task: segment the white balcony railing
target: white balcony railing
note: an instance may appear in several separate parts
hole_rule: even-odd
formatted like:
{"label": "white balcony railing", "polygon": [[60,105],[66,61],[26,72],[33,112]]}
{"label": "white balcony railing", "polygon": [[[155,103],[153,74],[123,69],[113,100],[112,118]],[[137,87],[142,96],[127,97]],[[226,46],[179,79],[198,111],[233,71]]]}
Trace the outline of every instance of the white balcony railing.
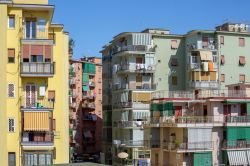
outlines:
{"label": "white balcony railing", "polygon": [[193,99],[194,97],[194,93],[190,91],[156,91],[152,93],[152,97],[153,99],[166,98],[182,98]]}

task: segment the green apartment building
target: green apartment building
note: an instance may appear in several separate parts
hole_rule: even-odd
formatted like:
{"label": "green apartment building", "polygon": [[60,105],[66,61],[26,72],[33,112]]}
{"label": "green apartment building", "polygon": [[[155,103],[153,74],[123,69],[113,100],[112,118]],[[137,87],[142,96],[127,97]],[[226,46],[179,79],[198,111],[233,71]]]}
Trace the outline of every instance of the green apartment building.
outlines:
{"label": "green apartment building", "polygon": [[[115,36],[111,42],[104,46],[101,52],[103,55],[103,93],[104,141],[103,148],[105,161],[107,164],[120,165],[142,165],[151,163],[164,165],[164,162],[159,162],[157,158],[161,158],[159,154],[155,154],[152,149],[162,149],[161,143],[157,141],[161,139],[162,131],[158,128],[149,128],[144,125],[148,122],[148,117],[152,116],[150,109],[150,103],[153,98],[152,92],[160,92],[156,98],[159,98],[163,93],[167,92],[167,96],[173,100],[182,96],[188,92],[194,95],[199,93],[202,90],[212,91],[228,89],[226,85],[250,82],[250,76],[247,55],[250,50],[250,35],[247,24],[226,23],[213,30],[193,30],[183,35],[179,35],[171,34],[169,30],[159,29],[147,29],[141,32],[126,32]],[[121,159],[121,152],[128,153],[127,159]],[[197,152],[196,156],[204,156]],[[149,143],[151,148],[145,148]],[[199,163],[197,158],[195,163]],[[218,108],[223,110],[223,107]]]}

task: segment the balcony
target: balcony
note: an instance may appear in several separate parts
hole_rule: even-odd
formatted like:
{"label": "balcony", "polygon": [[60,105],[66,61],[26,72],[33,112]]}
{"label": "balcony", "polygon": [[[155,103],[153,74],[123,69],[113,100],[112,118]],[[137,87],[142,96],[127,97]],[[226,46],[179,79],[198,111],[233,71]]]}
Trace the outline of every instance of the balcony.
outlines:
{"label": "balcony", "polygon": [[195,88],[211,88],[215,89],[219,87],[219,83],[214,81],[190,81],[189,83],[190,87]]}
{"label": "balcony", "polygon": [[54,109],[54,100],[45,98],[46,97],[38,98],[31,98],[21,97],[21,110],[24,111],[32,111],[45,110],[49,111]]}
{"label": "balcony", "polygon": [[[217,47],[215,43],[211,42],[206,43],[201,41],[197,41],[197,42],[190,44],[189,44],[187,48],[188,48],[188,51],[192,51],[205,50],[217,51]],[[214,39],[211,40],[214,41]]]}
{"label": "balcony", "polygon": [[151,64],[142,64],[128,63],[130,64],[118,65],[117,73],[119,74],[119,73],[121,74],[128,73],[132,72],[130,73],[154,73],[155,69],[155,65]]}
{"label": "balcony", "polygon": [[225,116],[225,122],[226,124],[224,125],[229,126],[250,126],[250,116]]}
{"label": "balcony", "polygon": [[135,90],[148,91],[152,91],[156,89],[156,84],[147,83],[143,83],[143,81],[140,86],[136,86],[136,83],[118,83],[113,85],[113,89],[116,90]]}
{"label": "balcony", "polygon": [[21,62],[21,77],[53,77],[53,76],[55,73],[55,63],[51,63],[43,62],[39,63],[33,62]]}
{"label": "balcony", "polygon": [[94,100],[95,99],[95,95],[93,94],[83,94],[82,96],[83,100],[89,99],[90,100]]}
{"label": "balcony", "polygon": [[38,42],[44,41],[50,44],[50,45],[54,44],[54,40],[55,36],[53,32],[50,33],[49,29],[44,27],[40,28],[34,27],[36,28],[31,27],[25,28],[27,27],[23,27],[23,30],[22,43],[29,42],[33,42],[40,41]]}
{"label": "balcony", "polygon": [[177,99],[185,100],[183,99],[189,100],[194,99],[194,93],[190,91],[156,91],[152,93],[152,99],[172,99],[170,100],[174,99],[179,100]]}
{"label": "balcony", "polygon": [[225,98],[242,99],[250,99],[250,91],[248,90],[226,90],[222,89],[220,90],[202,90],[198,92],[197,97],[200,98]]}
{"label": "balcony", "polygon": [[123,142],[122,140],[120,146],[123,147],[144,147],[145,141],[143,140],[124,140]]}
{"label": "balcony", "polygon": [[130,108],[133,109],[131,108],[138,110],[148,110],[150,108],[150,104],[146,103],[138,102],[117,102],[119,103],[115,103],[113,107],[116,109]]}
{"label": "balcony", "polygon": [[76,80],[72,78],[70,79],[69,80],[69,85],[72,86],[76,84]]}
{"label": "balcony", "polygon": [[23,132],[22,136],[22,140],[21,145],[24,146],[28,147],[31,146],[31,147],[34,146],[54,146],[54,137],[53,133],[49,132],[42,132],[38,133],[37,131],[37,133],[33,132]]}
{"label": "balcony", "polygon": [[145,54],[147,52],[155,52],[155,50],[152,46],[142,45],[130,45],[128,46],[118,47],[113,50],[113,56],[115,53],[117,57],[118,56],[128,53],[133,54]]}
{"label": "balcony", "polygon": [[88,114],[90,115],[85,115],[83,119],[85,121],[90,121],[94,122],[97,121],[97,116],[93,114]]}
{"label": "balcony", "polygon": [[178,153],[187,152],[191,152],[208,151],[212,151],[213,149],[213,142],[194,142],[182,143],[166,142],[162,142],[162,148],[167,151],[177,151]]}
{"label": "balcony", "polygon": [[95,86],[95,82],[91,81],[89,83],[89,87],[90,87],[94,88]]}
{"label": "balcony", "polygon": [[224,150],[228,150],[241,149],[250,149],[250,141],[248,140],[227,140],[223,141],[222,145],[222,149]]}
{"label": "balcony", "polygon": [[117,121],[119,122],[114,122],[114,123],[113,127],[120,128],[125,128],[123,129],[129,128],[127,129],[134,128],[139,128],[143,127],[143,123],[145,122],[141,121]]}
{"label": "balcony", "polygon": [[200,127],[223,126],[225,121],[225,119],[223,115],[219,116],[182,116],[176,117],[172,116],[154,117],[148,118],[147,122],[145,122],[145,127],[173,127],[171,126],[180,127]]}
{"label": "balcony", "polygon": [[82,104],[82,108],[87,109],[91,109],[91,110],[95,109],[95,103],[91,103],[85,102],[83,103]]}

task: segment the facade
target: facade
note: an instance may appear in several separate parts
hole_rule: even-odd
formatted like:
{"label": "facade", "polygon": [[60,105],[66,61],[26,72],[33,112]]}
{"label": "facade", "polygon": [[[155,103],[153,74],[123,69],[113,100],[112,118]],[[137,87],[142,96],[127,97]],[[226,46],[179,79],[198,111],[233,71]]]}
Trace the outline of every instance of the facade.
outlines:
{"label": "facade", "polygon": [[145,136],[144,142],[145,148],[151,150],[151,165],[171,166],[172,165],[198,166],[203,165],[207,166],[218,165],[249,165],[249,132],[250,128],[249,123],[250,99],[249,93],[250,95],[249,83],[240,83],[236,84],[228,85],[228,90],[200,90],[196,92],[186,91],[157,91],[152,94],[151,115],[144,127],[151,130],[151,135]]}
{"label": "facade", "polygon": [[70,68],[70,79],[69,83],[70,87],[70,134],[71,141],[70,143],[71,151],[71,159],[74,153],[79,157],[86,157],[83,159],[87,159],[93,155],[100,155],[102,144],[102,63],[101,58],[93,57],[89,57],[87,58],[81,58],[81,60],[70,60],[71,67]]}
{"label": "facade", "polygon": [[68,35],[63,29],[63,25],[50,23],[53,16],[54,9],[54,5],[49,5],[47,0],[32,0],[28,3],[24,0],[8,0],[6,1],[0,1],[0,10],[1,14],[0,19],[2,23],[0,33],[1,38],[0,49],[2,54],[1,59],[1,96],[0,100],[1,106],[1,141],[2,145],[0,149],[1,156],[0,159],[0,165],[48,165],[60,163],[69,163],[68,147],[64,146],[68,143],[68,100],[67,96],[68,90]]}
{"label": "facade", "polygon": [[[170,34],[169,30],[157,29],[147,29],[139,33],[122,33],[114,37],[115,38],[102,49],[104,69],[103,67],[103,80],[105,80],[103,87],[104,138],[104,144],[103,148],[105,155],[105,162],[119,165],[123,162],[128,165],[147,163],[150,159],[152,163],[160,163],[158,159],[160,154],[153,154],[153,149],[145,148],[145,139],[149,144],[153,136],[159,137],[153,139],[159,141],[154,146],[156,149],[161,147],[159,140],[163,137],[162,133],[163,129],[158,128],[142,127],[148,122],[147,117],[149,116],[153,117],[150,104],[153,94],[157,91],[170,91],[173,101],[184,93],[189,92],[195,95],[200,90],[215,90],[224,91],[228,89],[227,85],[248,82],[250,81],[247,62],[246,53],[250,51],[250,46],[247,44],[249,39],[248,25],[244,24],[227,23],[217,27],[215,30],[193,30],[184,35],[180,35]],[[128,160],[123,160],[115,158],[111,158],[110,153],[118,155],[121,151],[128,153]],[[187,101],[177,100],[185,106]],[[174,164],[175,162],[171,160],[169,164]],[[176,105],[169,105],[165,107],[172,107]],[[204,116],[208,116],[208,109]],[[188,133],[183,129],[182,133]],[[161,161],[162,165],[167,163]],[[160,159],[164,158],[162,154]],[[218,163],[223,160],[218,160]]]}

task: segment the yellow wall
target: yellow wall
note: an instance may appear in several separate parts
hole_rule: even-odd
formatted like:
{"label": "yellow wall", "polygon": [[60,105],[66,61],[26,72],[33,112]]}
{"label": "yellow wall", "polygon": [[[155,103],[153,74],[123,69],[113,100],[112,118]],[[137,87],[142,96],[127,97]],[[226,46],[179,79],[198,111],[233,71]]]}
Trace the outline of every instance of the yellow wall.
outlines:
{"label": "yellow wall", "polygon": [[[56,98],[53,114],[54,119],[56,119],[56,135],[54,140],[54,144],[56,149],[56,158],[53,163],[69,163],[69,152],[68,143],[69,143],[68,130],[68,88],[68,35],[63,32],[63,27],[58,27],[54,29],[56,36],[56,43],[53,48],[53,60],[56,64],[55,75],[49,78],[35,78],[37,77],[28,78],[20,77],[20,70],[21,44],[20,40],[22,36],[22,32],[20,30],[22,26],[23,12],[21,8],[9,8],[7,12],[7,5],[0,5],[0,22],[2,23],[2,27],[0,31],[0,35],[1,39],[7,39],[0,42],[0,50],[3,56],[0,59],[0,73],[1,77],[0,81],[1,85],[0,90],[0,103],[1,105],[0,116],[3,117],[0,121],[0,127],[2,136],[0,138],[1,143],[0,154],[0,165],[7,165],[8,157],[8,152],[16,152],[16,164],[17,166],[21,165],[22,157],[20,144],[21,138],[21,120],[20,101],[20,97],[24,95],[24,88],[27,83],[33,83],[37,85],[47,85],[46,94],[48,94],[48,90],[55,90]],[[7,118],[9,117],[15,118],[16,122],[15,129],[16,129],[15,133],[7,133]],[[7,14],[14,14],[16,20],[15,29],[7,29]],[[15,63],[7,63],[7,48],[15,48]],[[15,98],[8,98],[7,93],[7,87],[8,83],[15,83]],[[33,16],[50,19],[46,12],[28,12],[33,14]],[[37,0],[29,1],[29,3],[38,3]],[[17,2],[27,2],[24,0],[20,0]],[[40,2],[44,3],[47,2],[46,0]]]}
{"label": "yellow wall", "polygon": [[4,4],[0,5],[0,20],[1,24],[0,37],[1,38],[0,47],[1,56],[0,57],[0,76],[1,74],[0,83],[0,106],[1,104],[0,113],[0,118],[1,116],[0,125],[0,131],[1,129],[0,136],[1,147],[0,150],[0,165],[7,165],[7,138],[6,134],[7,132],[7,128],[6,101],[7,92],[6,89],[6,74],[7,48],[6,50],[7,44],[6,40],[7,38],[7,32],[6,34],[7,28],[7,5],[2,5]]}
{"label": "yellow wall", "polygon": [[14,3],[23,4],[48,4],[48,0],[13,0]]}

